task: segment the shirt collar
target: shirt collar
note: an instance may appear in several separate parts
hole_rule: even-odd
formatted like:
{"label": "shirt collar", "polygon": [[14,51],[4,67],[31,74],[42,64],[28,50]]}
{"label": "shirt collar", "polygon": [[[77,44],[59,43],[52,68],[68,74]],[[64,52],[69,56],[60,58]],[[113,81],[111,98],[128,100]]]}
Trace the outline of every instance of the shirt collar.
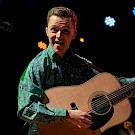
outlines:
{"label": "shirt collar", "polygon": [[72,56],[73,56],[73,52],[71,47],[69,45],[69,49],[68,50],[62,59],[59,57],[59,54],[58,56],[52,48],[50,44],[49,44],[47,48],[47,51],[50,58],[55,62],[60,62],[68,60],[69,57]]}

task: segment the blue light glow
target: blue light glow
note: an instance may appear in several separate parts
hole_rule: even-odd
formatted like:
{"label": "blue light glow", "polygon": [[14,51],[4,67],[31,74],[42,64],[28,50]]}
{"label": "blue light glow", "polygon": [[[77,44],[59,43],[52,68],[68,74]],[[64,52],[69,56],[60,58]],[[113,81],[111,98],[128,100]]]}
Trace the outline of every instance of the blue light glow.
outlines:
{"label": "blue light glow", "polygon": [[134,6],[132,12],[135,17],[135,8]]}
{"label": "blue light glow", "polygon": [[107,26],[111,27],[114,26],[116,21],[114,20],[115,19],[109,16],[107,18],[106,16],[104,22]]}

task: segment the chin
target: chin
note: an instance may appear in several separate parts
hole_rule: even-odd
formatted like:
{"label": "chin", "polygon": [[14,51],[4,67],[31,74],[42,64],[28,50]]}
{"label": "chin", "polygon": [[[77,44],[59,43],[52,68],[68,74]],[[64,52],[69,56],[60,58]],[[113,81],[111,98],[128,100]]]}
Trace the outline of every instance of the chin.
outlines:
{"label": "chin", "polygon": [[55,48],[52,49],[57,53],[59,53],[61,50],[60,49],[55,47]]}

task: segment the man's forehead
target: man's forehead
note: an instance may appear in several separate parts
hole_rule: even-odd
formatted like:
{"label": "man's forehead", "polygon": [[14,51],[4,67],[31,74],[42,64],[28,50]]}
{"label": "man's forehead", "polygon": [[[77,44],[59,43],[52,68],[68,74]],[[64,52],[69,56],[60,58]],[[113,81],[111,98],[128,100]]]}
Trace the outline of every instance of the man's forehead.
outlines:
{"label": "man's forehead", "polygon": [[56,23],[63,23],[70,24],[71,22],[71,18],[67,17],[69,18],[64,17],[64,18],[56,16],[51,16],[49,20],[49,22]]}

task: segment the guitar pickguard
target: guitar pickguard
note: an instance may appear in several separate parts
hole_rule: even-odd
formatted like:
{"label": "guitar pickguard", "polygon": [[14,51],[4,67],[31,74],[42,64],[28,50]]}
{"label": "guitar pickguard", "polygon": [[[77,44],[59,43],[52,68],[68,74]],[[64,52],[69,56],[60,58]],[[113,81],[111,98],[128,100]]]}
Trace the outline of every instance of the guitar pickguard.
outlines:
{"label": "guitar pickguard", "polygon": [[114,108],[112,107],[110,111],[104,115],[100,115],[93,113],[91,114],[93,119],[93,123],[90,128],[90,129],[95,130],[100,128],[106,124],[111,118],[114,112]]}

